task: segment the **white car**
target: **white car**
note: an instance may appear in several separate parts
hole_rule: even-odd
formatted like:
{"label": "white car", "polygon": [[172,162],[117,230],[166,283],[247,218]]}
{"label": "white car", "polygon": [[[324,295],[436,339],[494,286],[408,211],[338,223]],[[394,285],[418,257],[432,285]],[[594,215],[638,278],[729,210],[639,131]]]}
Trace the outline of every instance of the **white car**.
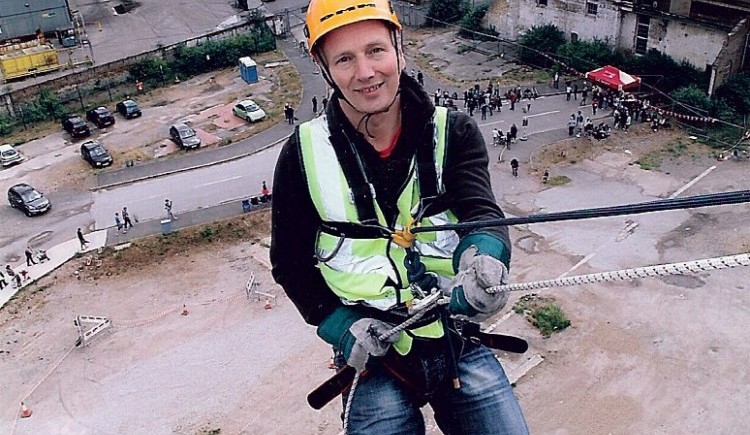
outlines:
{"label": "white car", "polygon": [[4,145],[0,145],[0,164],[4,167],[9,166],[15,163],[21,162],[23,160],[23,156],[15,150],[15,148],[11,145],[6,144]]}
{"label": "white car", "polygon": [[252,100],[247,99],[241,101],[234,106],[232,111],[234,115],[246,120],[249,122],[256,122],[261,120],[266,117],[265,111],[261,108]]}

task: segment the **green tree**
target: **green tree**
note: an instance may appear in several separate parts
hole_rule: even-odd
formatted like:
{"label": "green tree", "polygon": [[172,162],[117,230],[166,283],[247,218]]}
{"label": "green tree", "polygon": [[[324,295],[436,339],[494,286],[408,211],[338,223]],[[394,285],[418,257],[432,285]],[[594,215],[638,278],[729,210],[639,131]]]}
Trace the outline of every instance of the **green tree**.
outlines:
{"label": "green tree", "polygon": [[570,66],[579,71],[588,71],[612,63],[615,58],[613,47],[609,45],[608,41],[595,38],[593,41],[587,41],[569,42],[564,44],[557,48],[556,52],[558,56]]}
{"label": "green tree", "polygon": [[[482,34],[497,35],[497,32],[491,29],[486,29],[482,27],[482,20],[486,14],[489,8],[490,4],[483,4],[473,9],[468,2],[465,2],[466,9],[460,21],[459,35],[465,37],[473,39],[486,39]],[[482,32],[480,34],[475,32]]]}
{"label": "green tree", "polygon": [[565,44],[565,38],[563,32],[553,24],[547,24],[542,26],[535,26],[528,30],[520,39],[522,47],[519,52],[519,56],[522,61],[529,64],[542,67],[548,67],[554,63],[539,52],[554,55],[559,47]]}
{"label": "green tree", "polygon": [[750,74],[743,72],[732,77],[721,85],[716,91],[716,97],[723,100],[738,113],[742,115],[750,114]]}
{"label": "green tree", "polygon": [[434,25],[438,26],[442,25],[442,22],[449,23],[456,23],[463,17],[462,4],[462,0],[433,0],[431,3],[427,13],[427,25]]}
{"label": "green tree", "polygon": [[692,84],[690,85],[678,88],[670,93],[670,95],[673,99],[686,105],[700,109],[708,113],[712,106],[712,102],[704,90],[700,89],[697,85]]}

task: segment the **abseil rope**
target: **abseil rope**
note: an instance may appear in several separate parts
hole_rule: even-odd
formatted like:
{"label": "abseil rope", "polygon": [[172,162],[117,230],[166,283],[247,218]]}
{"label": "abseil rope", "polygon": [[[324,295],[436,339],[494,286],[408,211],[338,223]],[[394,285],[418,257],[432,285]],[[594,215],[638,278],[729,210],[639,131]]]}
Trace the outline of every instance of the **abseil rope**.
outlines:
{"label": "abseil rope", "polygon": [[481,221],[416,227],[410,228],[410,232],[415,234],[425,232],[430,232],[450,230],[468,230],[482,228],[490,226],[502,226],[595,218],[647,213],[661,211],[695,208],[745,203],[750,202],[750,190],[743,190],[713,194],[707,194],[681,198],[673,198],[608,207],[584,209],[508,218],[496,219]]}
{"label": "abseil rope", "polygon": [[546,280],[522,283],[510,284],[491,287],[485,290],[489,293],[533,290],[573,285],[619,281],[631,279],[683,274],[689,272],[700,272],[746,266],[750,266],[750,254],[737,254],[735,255],[718,257],[675,263],[664,264],[582,275]]}

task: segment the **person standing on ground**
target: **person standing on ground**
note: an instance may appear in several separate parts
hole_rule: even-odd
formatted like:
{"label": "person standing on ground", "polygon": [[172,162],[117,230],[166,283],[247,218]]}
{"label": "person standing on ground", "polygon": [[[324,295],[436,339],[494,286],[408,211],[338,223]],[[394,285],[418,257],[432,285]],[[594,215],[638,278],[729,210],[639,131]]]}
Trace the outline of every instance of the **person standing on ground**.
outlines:
{"label": "person standing on ground", "polygon": [[513,158],[510,162],[511,169],[512,171],[512,175],[515,177],[519,176],[518,175],[519,162],[518,161],[516,158]]}
{"label": "person standing on ground", "polygon": [[324,96],[321,102],[322,103],[321,112],[321,113],[325,113],[328,102],[328,100],[327,96]]}
{"label": "person standing on ground", "polygon": [[80,243],[80,247],[81,251],[82,251],[87,247],[89,243],[85,238],[80,227],[77,230],[77,237]]}
{"label": "person standing on ground", "polygon": [[497,128],[493,128],[492,133],[493,142],[493,146],[498,146],[500,142],[500,133],[498,129]]}
{"label": "person standing on ground", "polygon": [[420,85],[420,86],[424,87],[424,76],[421,70],[419,70],[417,74],[417,80]]}
{"label": "person standing on ground", "polygon": [[545,169],[542,179],[543,184],[547,184],[548,183],[549,175],[549,171]]}
{"label": "person standing on ground", "polygon": [[556,71],[554,75],[553,81],[553,85],[555,89],[559,89],[559,80],[560,80],[558,71]]}
{"label": "person standing on ground", "polygon": [[570,83],[566,84],[566,101],[570,101],[572,92],[572,88],[570,84],[568,84]]}
{"label": "person standing on ground", "polygon": [[127,209],[127,207],[123,207],[122,210],[122,216],[125,233],[127,233],[128,228],[132,228],[134,226],[130,217],[130,215]]}
{"label": "person standing on ground", "polygon": [[582,106],[586,105],[586,102],[588,94],[588,85],[586,84],[585,83],[582,92],[582,99],[580,105]]}
{"label": "person standing on ground", "polygon": [[571,114],[571,115],[567,123],[569,136],[573,136],[577,122],[576,124],[576,118],[575,114]]}
{"label": "person standing on ground", "polygon": [[165,199],[164,207],[165,207],[166,214],[168,219],[173,220],[177,220],[176,216],[173,212],[173,203],[170,199]]}
{"label": "person standing on ground", "polygon": [[573,96],[574,100],[577,100],[578,88],[578,84],[576,83],[574,84],[573,85]]}
{"label": "person standing on ground", "polygon": [[517,126],[513,123],[510,128],[509,130],[510,136],[510,140],[508,141],[512,141],[514,143],[516,142],[518,130]]}
{"label": "person standing on ground", "polygon": [[0,289],[1,291],[4,287],[8,286],[8,282],[7,282],[4,274],[0,270]]}
{"label": "person standing on ground", "polygon": [[[118,212],[115,212],[114,217],[115,224],[118,232],[118,235],[121,230],[122,230],[123,226],[123,225],[122,221]],[[125,229],[125,233],[127,233],[127,229]]]}
{"label": "person standing on ground", "polygon": [[262,195],[265,196],[269,194],[270,192],[267,186],[265,179],[262,183]]}
{"label": "person standing on ground", "polygon": [[[373,0],[363,9],[356,0],[312,0],[307,11],[307,34],[312,55],[334,93],[326,115],[299,125],[283,147],[275,169],[271,253],[272,273],[308,324],[316,326],[318,335],[336,350],[335,363],[367,372],[347,394],[345,425],[349,434],[425,434],[425,423],[419,407],[430,402],[438,425],[446,434],[528,434],[522,412],[499,362],[486,347],[455,335],[452,322],[427,318],[420,327],[381,340],[377,335],[392,328],[397,317],[415,297],[410,284],[437,289],[434,277],[443,276],[451,314],[468,316],[477,320],[495,315],[507,301],[507,296],[484,291],[490,285],[502,284],[511,255],[507,227],[486,227],[481,230],[441,233],[440,237],[416,237],[416,248],[394,243],[372,228],[402,229],[411,222],[470,222],[504,217],[491,192],[487,150],[477,124],[464,113],[435,106],[416,81],[403,72],[405,63],[400,22],[387,0]],[[445,369],[454,366],[462,386],[455,390]],[[455,336],[463,352],[451,354],[447,340]],[[418,252],[431,252],[420,259]],[[437,194],[437,203],[428,200]]]}
{"label": "person standing on ground", "polygon": [[313,116],[316,116],[318,111],[318,102],[317,97],[315,94],[312,98],[312,106]]}
{"label": "person standing on ground", "polygon": [[37,264],[33,257],[34,252],[30,245],[27,244],[25,251],[25,255],[27,266],[28,268],[32,265]]}

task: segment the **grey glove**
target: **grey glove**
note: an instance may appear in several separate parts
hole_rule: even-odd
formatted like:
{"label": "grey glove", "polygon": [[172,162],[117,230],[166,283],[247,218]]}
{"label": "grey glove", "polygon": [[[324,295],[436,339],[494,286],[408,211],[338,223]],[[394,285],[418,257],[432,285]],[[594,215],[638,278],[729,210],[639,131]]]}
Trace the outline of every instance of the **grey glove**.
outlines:
{"label": "grey glove", "polygon": [[392,343],[396,342],[401,334],[394,334],[383,341],[379,340],[378,336],[390,330],[393,326],[387,323],[371,318],[365,318],[357,321],[349,328],[349,331],[355,339],[354,343],[347,359],[347,364],[356,369],[359,374],[364,371],[370,356],[379,357],[384,356]]}
{"label": "grey glove", "polygon": [[449,307],[449,311],[454,314],[464,315],[476,321],[483,321],[495,314],[504,307],[508,299],[508,292],[487,293],[486,289],[508,283],[508,271],[506,266],[499,260],[488,255],[476,255],[477,249],[472,245],[462,253],[459,262],[458,272],[444,293],[450,295],[451,299]]}

